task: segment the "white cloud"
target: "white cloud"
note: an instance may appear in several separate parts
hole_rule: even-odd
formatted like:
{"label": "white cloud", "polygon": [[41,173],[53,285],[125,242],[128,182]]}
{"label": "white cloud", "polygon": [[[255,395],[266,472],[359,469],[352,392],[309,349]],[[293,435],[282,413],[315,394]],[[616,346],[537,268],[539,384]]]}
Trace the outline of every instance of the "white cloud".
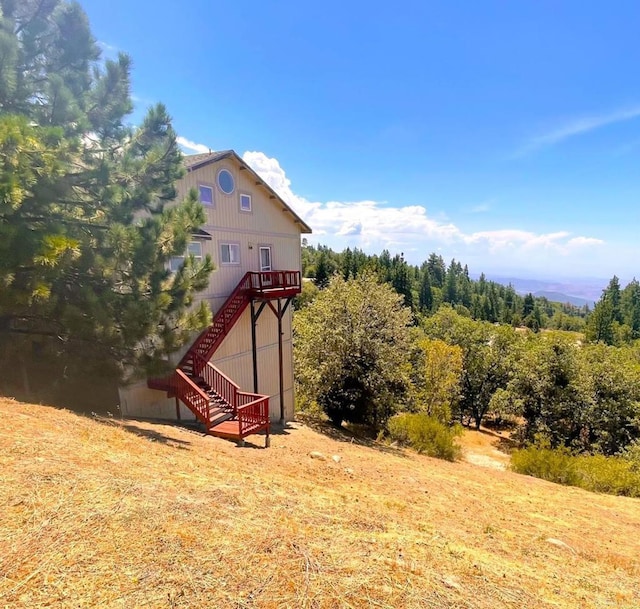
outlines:
{"label": "white cloud", "polygon": [[179,135],[176,139],[177,143],[183,148],[189,151],[197,153],[207,153],[212,151],[208,146],[194,142],[185,138]]}
{"label": "white cloud", "polygon": [[607,114],[584,116],[571,119],[567,121],[562,125],[554,129],[531,138],[518,152],[515,156],[522,156],[541,148],[554,145],[572,137],[578,136],[613,124],[628,121],[636,118],[640,116],[640,106],[634,106],[625,109],[621,109]]}
{"label": "white cloud", "polygon": [[342,236],[346,236],[361,235],[362,233],[363,227],[361,222],[345,222],[336,235]]}
{"label": "white cloud", "polygon": [[604,241],[600,239],[580,236],[573,238],[568,241],[567,246],[572,248],[575,247],[591,246],[593,245],[597,246],[604,245]]}
{"label": "white cloud", "polygon": [[313,230],[312,242],[322,235],[322,243],[339,249],[356,246],[374,254],[386,247],[393,252],[412,252],[412,262],[418,263],[434,250],[479,265],[481,271],[487,259],[507,264],[512,262],[524,265],[552,266],[559,256],[570,257],[604,244],[603,240],[584,236],[574,236],[568,231],[541,233],[511,228],[472,232],[466,232],[452,222],[430,217],[425,206],[392,206],[386,203],[369,200],[342,202],[337,201],[313,202],[294,193],[289,180],[277,159],[268,157],[262,152],[253,151],[244,153],[243,158],[305,221]]}

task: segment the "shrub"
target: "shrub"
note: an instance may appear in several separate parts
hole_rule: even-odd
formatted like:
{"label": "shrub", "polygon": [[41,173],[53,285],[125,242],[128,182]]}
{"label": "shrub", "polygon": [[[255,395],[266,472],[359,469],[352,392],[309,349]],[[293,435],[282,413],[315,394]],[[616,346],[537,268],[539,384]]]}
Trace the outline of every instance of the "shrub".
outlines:
{"label": "shrub", "polygon": [[530,475],[561,484],[577,486],[590,491],[635,497],[640,497],[640,472],[634,469],[634,464],[631,460],[621,457],[610,457],[602,455],[573,455],[565,448],[552,449],[532,446],[513,452],[511,459],[511,468],[518,473]]}
{"label": "shrub", "polygon": [[631,464],[631,469],[635,472],[640,473],[640,439],[634,439],[619,455],[626,460]]}
{"label": "shrub", "polygon": [[511,457],[511,468],[518,473],[529,475],[560,484],[571,485],[577,485],[579,479],[575,470],[574,460],[570,452],[565,448],[552,449],[548,448],[540,448],[536,446],[531,446],[514,452]]}
{"label": "shrub", "polygon": [[633,466],[629,461],[619,457],[609,457],[602,455],[587,455],[575,457],[580,477],[579,486],[588,490],[617,495],[622,495],[634,497],[640,497],[640,473],[633,471]]}
{"label": "shrub", "polygon": [[454,440],[461,432],[460,426],[452,427],[446,426],[433,417],[423,414],[405,414],[393,416],[388,422],[388,430],[390,438],[400,444],[409,446],[421,454],[454,462],[460,456],[461,448]]}

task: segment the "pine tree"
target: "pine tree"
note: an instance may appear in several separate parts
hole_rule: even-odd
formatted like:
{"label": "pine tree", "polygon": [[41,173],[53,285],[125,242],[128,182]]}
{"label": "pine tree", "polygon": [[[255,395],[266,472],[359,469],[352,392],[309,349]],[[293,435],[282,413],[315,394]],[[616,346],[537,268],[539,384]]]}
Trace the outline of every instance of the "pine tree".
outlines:
{"label": "pine tree", "polygon": [[443,298],[445,302],[451,303],[454,306],[457,302],[458,265],[453,258],[446,273]]}
{"label": "pine tree", "polygon": [[37,345],[41,355],[64,367],[108,369],[122,374],[124,364],[141,373],[159,368],[163,359],[211,320],[208,305],[193,306],[195,293],[207,286],[212,264],[208,257],[199,262],[189,255],[182,269],[172,275],[167,268],[170,257],[183,254],[191,234],[205,219],[195,191],[182,204],[175,204],[175,182],[182,174],[182,159],[168,113],[161,104],[151,109],[139,128],[130,128],[125,121],[132,108],[130,93],[130,59],[122,53],[115,61],[100,62],[100,53],[91,34],[86,16],[77,4],[60,0],[0,0],[0,351],[8,355]]}
{"label": "pine tree", "polygon": [[317,262],[315,272],[315,283],[318,288],[323,289],[328,285],[331,274],[330,264],[327,253],[323,248],[320,252]]}
{"label": "pine tree", "polygon": [[444,284],[446,269],[444,261],[442,257],[432,252],[427,261],[427,267],[430,277],[432,286],[442,288]]}
{"label": "pine tree", "polygon": [[631,328],[631,337],[634,339],[640,338],[640,283],[634,278],[624,289],[622,293],[621,305],[623,310],[624,322]]}
{"label": "pine tree", "polygon": [[621,294],[620,285],[618,277],[614,275],[610,281],[607,287],[604,291],[612,307],[613,311],[614,320],[622,324],[621,298]]}
{"label": "pine tree", "polygon": [[419,308],[424,313],[428,313],[431,309],[433,305],[433,297],[429,274],[427,270],[425,269],[422,274],[419,293]]}
{"label": "pine tree", "polygon": [[588,341],[593,342],[602,342],[608,345],[612,345],[615,341],[614,322],[614,308],[606,293],[595,306],[587,321],[585,329],[585,336]]}
{"label": "pine tree", "polygon": [[398,294],[402,295],[404,299],[404,305],[410,308],[413,308],[413,299],[411,275],[412,274],[408,265],[405,261],[402,253],[393,258],[391,265],[390,276],[391,284]]}
{"label": "pine tree", "polygon": [[528,293],[524,298],[522,309],[522,317],[525,318],[531,314],[534,310],[535,304],[535,300],[532,294]]}

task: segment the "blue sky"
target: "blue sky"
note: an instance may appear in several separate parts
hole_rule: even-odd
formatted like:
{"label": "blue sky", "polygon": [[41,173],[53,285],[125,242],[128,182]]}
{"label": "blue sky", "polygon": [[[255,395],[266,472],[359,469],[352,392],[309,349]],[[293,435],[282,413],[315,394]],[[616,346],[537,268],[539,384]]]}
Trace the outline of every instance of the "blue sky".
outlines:
{"label": "blue sky", "polygon": [[419,264],[432,250],[468,264],[471,271],[545,278],[640,276],[640,44],[638,40],[639,2],[494,1],[377,3],[353,1],[310,3],[297,1],[241,2],[191,0],[179,10],[175,1],[83,0],[95,36],[108,56],[120,49],[133,58],[133,89],[137,121],[150,103],[165,102],[187,151],[234,148],[293,205],[314,229],[313,240],[341,249],[349,244],[375,254],[385,247]]}

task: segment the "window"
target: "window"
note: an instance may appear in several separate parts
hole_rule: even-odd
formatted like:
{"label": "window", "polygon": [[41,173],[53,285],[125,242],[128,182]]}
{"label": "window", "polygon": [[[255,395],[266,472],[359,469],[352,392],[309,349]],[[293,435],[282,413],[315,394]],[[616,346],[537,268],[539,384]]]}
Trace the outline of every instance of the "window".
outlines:
{"label": "window", "polygon": [[220,247],[221,247],[221,264],[229,265],[233,265],[240,264],[240,248],[239,244],[235,243],[222,243]]}
{"label": "window", "polygon": [[235,186],[234,179],[232,175],[227,169],[222,169],[218,172],[217,181],[219,187],[222,192],[228,195],[233,194]]}
{"label": "window", "polygon": [[213,204],[213,187],[204,185],[198,185],[199,193],[199,197],[202,204],[212,206]]}
{"label": "window", "polygon": [[[186,255],[193,255],[197,262],[201,261],[203,256],[202,251],[202,242],[190,242],[188,245]],[[183,265],[185,260],[185,256],[175,256],[170,259],[169,266],[171,272],[177,272]]]}
{"label": "window", "polygon": [[247,194],[240,194],[240,210],[246,212],[250,212],[252,208],[252,206],[251,195]]}
{"label": "window", "polygon": [[272,270],[271,255],[271,246],[262,246],[259,248],[260,252],[260,271],[263,272]]}

